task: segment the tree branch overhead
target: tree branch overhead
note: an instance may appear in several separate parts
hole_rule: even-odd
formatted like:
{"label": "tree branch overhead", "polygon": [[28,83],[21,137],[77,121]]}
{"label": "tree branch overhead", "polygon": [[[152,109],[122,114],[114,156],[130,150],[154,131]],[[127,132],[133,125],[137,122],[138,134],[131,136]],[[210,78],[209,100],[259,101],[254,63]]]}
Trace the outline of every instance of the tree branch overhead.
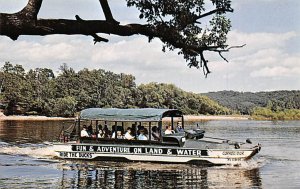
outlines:
{"label": "tree branch overhead", "polygon": [[[172,50],[177,49],[187,62],[189,66],[198,68],[203,66],[204,74],[207,75],[210,71],[207,64],[209,62],[204,58],[203,51],[210,51],[216,52],[227,62],[226,58],[220,53],[229,51],[232,48],[238,48],[243,46],[237,46],[229,47],[226,43],[226,36],[230,28],[230,21],[224,16],[228,12],[234,12],[230,5],[230,0],[210,0],[215,7],[212,11],[204,12],[204,5],[202,1],[196,0],[187,1],[183,3],[179,0],[155,0],[151,1],[131,0],[126,0],[129,7],[135,6],[140,12],[139,18],[147,20],[147,24],[141,24],[135,23],[123,25],[114,18],[107,0],[99,0],[105,19],[106,20],[84,20],[77,15],[75,20],[61,19],[39,19],[37,16],[42,5],[43,0],[28,0],[27,5],[19,12],[11,14],[0,13],[0,35],[7,36],[16,41],[20,35],[40,35],[42,36],[55,34],[76,35],[89,35],[93,37],[95,43],[100,42],[108,42],[108,40],[98,35],[100,33],[122,36],[143,35],[149,37],[149,42],[154,38],[159,38],[163,43],[163,50],[167,49]],[[211,27],[203,32],[201,26],[201,18],[212,17],[210,23]]]}

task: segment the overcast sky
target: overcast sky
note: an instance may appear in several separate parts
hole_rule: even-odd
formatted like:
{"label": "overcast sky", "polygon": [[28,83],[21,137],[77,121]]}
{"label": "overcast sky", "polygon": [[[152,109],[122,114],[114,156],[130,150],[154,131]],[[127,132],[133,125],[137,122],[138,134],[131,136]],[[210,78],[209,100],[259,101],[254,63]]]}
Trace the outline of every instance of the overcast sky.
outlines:
{"label": "overcast sky", "polygon": [[[22,36],[17,41],[13,41],[7,37],[0,35],[0,66],[2,67],[5,61],[9,61],[14,64],[21,64],[27,70],[31,68],[50,68],[56,72],[62,63],[66,63],[77,71],[84,68],[95,69],[103,69],[119,73],[128,73],[134,75],[138,84],[152,82],[171,83],[185,90],[198,93],[224,90],[247,91],[300,90],[300,0],[235,0],[233,3],[234,13],[230,13],[232,27],[228,41],[228,45],[239,45],[246,44],[244,48],[236,49],[224,54],[230,63],[225,62],[217,55],[206,53],[212,73],[205,78],[201,70],[187,67],[184,59],[175,52],[162,53],[162,45],[159,40],[155,40],[150,44],[144,36],[122,37],[101,35],[110,39],[110,43],[99,43],[93,46],[93,38],[89,36],[74,36],[56,35],[43,37],[35,36]],[[76,14],[80,15],[83,19],[104,19],[98,0],[45,0],[38,16],[42,18],[64,18],[73,19]],[[125,0],[109,0],[115,18],[123,24],[137,22],[138,12],[133,8],[127,8]],[[23,8],[28,0],[0,0],[0,12],[13,13]]]}

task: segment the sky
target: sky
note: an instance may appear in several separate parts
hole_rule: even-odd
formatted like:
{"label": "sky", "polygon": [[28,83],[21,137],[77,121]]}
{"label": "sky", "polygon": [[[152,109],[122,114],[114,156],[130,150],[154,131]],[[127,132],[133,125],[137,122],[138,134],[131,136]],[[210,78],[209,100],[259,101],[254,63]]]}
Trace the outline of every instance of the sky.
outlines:
{"label": "sky", "polygon": [[[122,37],[111,35],[99,35],[111,40],[107,43],[99,43],[94,46],[92,37],[76,35],[72,36],[61,35],[41,36],[20,36],[18,40],[14,41],[5,36],[0,36],[0,68],[7,60],[13,64],[20,64],[27,70],[34,68],[49,68],[56,72],[63,63],[78,71],[84,68],[93,69],[103,69],[117,73],[125,73],[135,75],[137,84],[153,82],[174,84],[184,90],[199,93],[227,90],[246,92],[270,91],[279,90],[300,90],[300,0],[234,0],[232,4],[234,12],[229,14],[231,21],[232,27],[228,37],[228,44],[232,46],[246,44],[244,48],[231,49],[231,51],[223,54],[229,62],[225,62],[218,54],[210,53],[204,53],[209,62],[209,67],[212,72],[206,79],[201,69],[189,68],[183,57],[174,52],[162,53],[162,43],[157,39],[149,43],[147,38],[143,36]],[[85,19],[105,19],[98,0],[44,0],[38,18],[59,18],[74,19],[76,14]],[[128,8],[125,0],[109,0],[114,18],[124,24],[142,22],[138,18],[138,12],[134,7]],[[26,4],[28,0],[0,0],[0,13],[13,13],[22,9]]]}

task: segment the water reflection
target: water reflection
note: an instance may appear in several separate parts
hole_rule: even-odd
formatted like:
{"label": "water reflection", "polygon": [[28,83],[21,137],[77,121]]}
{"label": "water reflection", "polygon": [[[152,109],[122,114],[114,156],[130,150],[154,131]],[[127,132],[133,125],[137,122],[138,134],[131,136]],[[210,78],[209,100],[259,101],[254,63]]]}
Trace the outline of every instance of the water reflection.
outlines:
{"label": "water reflection", "polygon": [[[276,123],[259,121],[221,121],[199,122],[199,128],[206,130],[207,135],[222,138],[228,138],[241,141],[247,138],[251,138],[253,142],[257,141],[263,144],[262,150],[257,157],[257,162],[252,165],[239,167],[201,167],[186,165],[167,165],[140,163],[89,162],[71,162],[59,160],[53,160],[53,156],[51,148],[46,141],[51,141],[57,138],[63,126],[69,127],[73,122],[63,121],[0,121],[0,188],[121,188],[299,188],[300,150],[300,122],[280,122]],[[198,123],[187,123],[186,126],[196,125]],[[41,158],[44,161],[40,163]],[[45,158],[48,162],[44,162]]]}
{"label": "water reflection", "polygon": [[74,123],[72,122],[74,121],[20,121],[10,120],[6,120],[4,121],[0,121],[0,140],[7,142],[14,143],[22,144],[23,143],[36,143],[46,141],[51,141],[57,139],[61,130],[63,126],[68,126]]}
{"label": "water reflection", "polygon": [[[262,185],[259,170],[259,168],[253,168],[249,169],[243,168],[215,167],[200,167],[188,165],[165,165],[140,163],[135,167],[134,163],[115,163],[109,162],[105,163],[101,162],[102,163],[85,164],[87,163],[67,164],[62,165],[62,175],[60,183],[62,188],[144,188],[261,188]],[[141,166],[145,166],[146,168],[141,168]]]}

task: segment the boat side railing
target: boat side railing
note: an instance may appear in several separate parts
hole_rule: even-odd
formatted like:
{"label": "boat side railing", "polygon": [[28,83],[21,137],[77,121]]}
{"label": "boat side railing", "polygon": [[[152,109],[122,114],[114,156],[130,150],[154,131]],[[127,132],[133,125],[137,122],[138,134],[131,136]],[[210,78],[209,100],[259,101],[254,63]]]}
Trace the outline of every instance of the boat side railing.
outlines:
{"label": "boat side railing", "polygon": [[76,140],[78,139],[78,135],[75,134],[74,131],[76,128],[75,129],[76,123],[76,122],[74,123],[67,128],[65,130],[65,126],[63,126],[60,132],[60,134],[58,138],[59,141],[62,142],[68,142],[72,140]]}

